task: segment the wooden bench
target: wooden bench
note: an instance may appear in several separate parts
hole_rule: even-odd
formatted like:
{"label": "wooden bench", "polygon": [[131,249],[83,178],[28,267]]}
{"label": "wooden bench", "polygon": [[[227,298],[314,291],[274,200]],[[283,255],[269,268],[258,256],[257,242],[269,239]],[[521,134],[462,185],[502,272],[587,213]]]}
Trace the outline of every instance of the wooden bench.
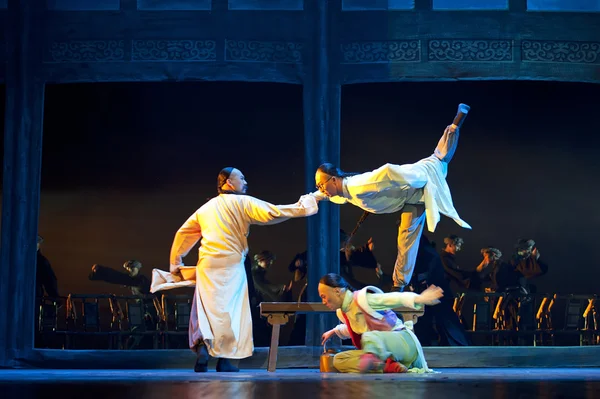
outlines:
{"label": "wooden bench", "polygon": [[[272,334],[270,343],[267,368],[269,372],[274,372],[276,368],[280,331],[280,327],[289,321],[289,317],[297,314],[318,313],[331,313],[335,312],[319,302],[260,302],[260,314],[267,319],[268,323],[272,325]],[[408,308],[397,308],[393,309],[396,313],[400,313],[405,321],[411,321],[416,325],[418,317],[424,314],[423,310],[420,311]]]}

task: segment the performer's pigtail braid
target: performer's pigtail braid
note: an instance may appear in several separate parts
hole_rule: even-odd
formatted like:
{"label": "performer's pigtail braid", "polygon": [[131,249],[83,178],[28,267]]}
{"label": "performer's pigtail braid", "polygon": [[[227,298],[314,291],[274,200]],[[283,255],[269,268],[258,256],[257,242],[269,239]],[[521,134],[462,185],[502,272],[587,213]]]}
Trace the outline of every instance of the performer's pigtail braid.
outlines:
{"label": "performer's pigtail braid", "polygon": [[363,223],[370,214],[371,216],[371,212],[366,211],[365,210],[359,219],[355,227],[348,237],[344,249],[346,260],[349,261],[350,259],[352,244],[351,246],[351,241],[353,237],[357,232]]}

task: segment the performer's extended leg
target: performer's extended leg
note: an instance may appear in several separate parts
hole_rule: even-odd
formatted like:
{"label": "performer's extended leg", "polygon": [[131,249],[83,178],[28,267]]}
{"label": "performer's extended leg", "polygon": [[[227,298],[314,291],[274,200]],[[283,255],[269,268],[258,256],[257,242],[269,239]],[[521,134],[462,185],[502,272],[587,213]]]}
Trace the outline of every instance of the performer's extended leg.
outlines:
{"label": "performer's extended leg", "polygon": [[452,124],[447,127],[434,152],[434,155],[443,162],[448,163],[450,162],[456,150],[459,136],[459,130],[467,115],[470,109],[468,105],[461,103],[458,107],[457,113]]}
{"label": "performer's extended leg", "polygon": [[190,313],[188,339],[189,337],[189,347],[196,353],[197,357],[194,367],[194,372],[206,372],[209,358],[208,352],[203,340],[203,337],[199,327],[197,309],[197,298],[195,293]]}
{"label": "performer's extended leg", "polygon": [[434,155],[443,162],[448,163],[450,162],[456,150],[458,144],[459,134],[459,128],[453,125],[447,126],[434,151]]}
{"label": "performer's extended leg", "polygon": [[189,346],[192,351],[196,352],[200,344],[204,344],[204,338],[200,326],[198,315],[198,293],[195,291],[190,313],[188,328],[188,334]]}
{"label": "performer's extended leg", "polygon": [[361,339],[361,343],[364,352],[375,354],[381,360],[385,362],[386,359],[391,358],[409,368],[418,357],[418,350],[415,342],[407,330],[402,331],[372,331],[363,333]]}
{"label": "performer's extended leg", "polygon": [[[407,331],[373,331],[363,333],[361,338],[362,350],[352,350],[339,353],[335,355],[333,363],[334,367],[340,372],[345,373],[359,373],[360,369],[359,365],[361,356],[369,353],[374,355],[381,360],[382,367],[389,357],[400,363],[408,368],[414,363],[418,356],[418,351],[414,341]],[[381,368],[375,371],[382,372]]]}
{"label": "performer's extended leg", "polygon": [[360,371],[359,367],[360,357],[366,353],[362,350],[350,350],[348,351],[340,352],[334,356],[333,364],[336,369],[337,370],[342,373],[359,373]]}
{"label": "performer's extended leg", "polygon": [[419,205],[406,204],[401,211],[401,217],[398,234],[398,253],[393,274],[394,290],[402,290],[410,281],[414,268],[420,239],[425,221],[425,209],[424,205],[418,204]]}
{"label": "performer's extended leg", "polygon": [[432,155],[421,160],[413,164],[393,165],[386,170],[390,178],[399,184],[406,184],[414,188],[423,188],[428,181],[428,174],[424,164],[439,160],[443,163],[443,172],[444,178],[447,172],[447,166],[456,151],[458,143],[460,126],[464,120],[468,112],[469,107],[464,104],[460,104],[458,113],[454,120],[454,123],[446,127]]}

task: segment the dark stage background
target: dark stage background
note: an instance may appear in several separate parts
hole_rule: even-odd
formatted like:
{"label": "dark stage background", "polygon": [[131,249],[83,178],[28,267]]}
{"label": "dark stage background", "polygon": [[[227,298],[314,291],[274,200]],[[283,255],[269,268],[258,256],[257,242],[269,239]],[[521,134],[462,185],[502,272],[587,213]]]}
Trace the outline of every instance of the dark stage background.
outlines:
{"label": "dark stage background", "polygon": [[[150,277],[151,268],[168,269],[169,250],[174,233],[186,218],[215,193],[216,177],[221,167],[234,166],[242,170],[249,182],[249,194],[274,203],[291,203],[304,193],[302,87],[296,85],[212,82],[208,83],[138,83],[51,85],[47,87],[39,232],[45,239],[43,250],[57,273],[60,293],[128,293],[124,288],[88,281],[87,276],[94,262],[118,268],[128,259],[138,259],[144,263],[143,273]],[[451,122],[459,102],[469,103],[473,109],[463,129],[458,150],[450,166],[448,180],[459,215],[473,226],[473,231],[461,229],[445,216],[432,236],[441,250],[444,235],[455,233],[465,238],[465,244],[457,259],[463,266],[474,268],[480,261],[479,249],[486,245],[498,246],[508,258],[518,237],[533,238],[550,269],[548,275],[538,280],[539,290],[566,293],[587,293],[597,291],[600,269],[595,250],[600,214],[597,209],[600,137],[597,100],[600,95],[600,85],[547,82],[469,82],[373,84],[342,87],[342,169],[364,172],[386,163],[409,163],[431,154],[445,126]],[[252,227],[250,237],[251,255],[266,248],[279,256],[270,274],[274,281],[288,282],[287,265],[296,253],[306,249],[305,220],[292,220],[276,226]],[[396,255],[396,215],[370,216],[357,236],[356,245],[373,236],[376,254],[386,272],[391,273]],[[342,227],[350,232],[362,211],[348,204],[341,209]],[[375,282],[373,271],[361,271],[356,274],[364,280]],[[195,248],[186,259],[186,264],[194,265],[198,257]],[[4,90],[2,86],[0,109],[3,113]]]}

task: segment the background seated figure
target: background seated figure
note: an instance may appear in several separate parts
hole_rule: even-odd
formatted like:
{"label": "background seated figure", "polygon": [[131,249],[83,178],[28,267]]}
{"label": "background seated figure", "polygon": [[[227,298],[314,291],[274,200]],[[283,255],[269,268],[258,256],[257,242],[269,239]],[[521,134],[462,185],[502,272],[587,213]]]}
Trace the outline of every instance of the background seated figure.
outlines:
{"label": "background seated figure", "polygon": [[103,281],[112,284],[116,284],[126,286],[131,289],[132,295],[139,296],[148,295],[150,292],[150,280],[145,276],[140,273],[143,264],[137,260],[128,260],[123,264],[123,268],[128,272],[124,273],[103,265],[96,264],[92,266],[91,272],[88,277],[91,281]]}

